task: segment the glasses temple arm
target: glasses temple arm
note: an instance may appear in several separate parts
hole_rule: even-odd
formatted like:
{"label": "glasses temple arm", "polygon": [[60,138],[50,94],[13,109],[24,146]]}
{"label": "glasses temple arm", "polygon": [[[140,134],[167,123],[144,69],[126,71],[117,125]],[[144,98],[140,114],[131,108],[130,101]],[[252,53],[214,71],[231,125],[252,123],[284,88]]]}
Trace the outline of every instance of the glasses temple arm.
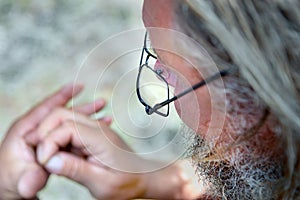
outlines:
{"label": "glasses temple arm", "polygon": [[206,79],[196,84],[189,88],[177,95],[173,97],[172,98],[158,104],[157,104],[147,112],[149,112],[151,114],[162,107],[174,101],[190,92],[199,88],[219,78],[219,77],[223,77],[233,73],[237,70],[234,66],[232,70],[232,68],[230,69],[222,70],[218,73],[217,73]]}

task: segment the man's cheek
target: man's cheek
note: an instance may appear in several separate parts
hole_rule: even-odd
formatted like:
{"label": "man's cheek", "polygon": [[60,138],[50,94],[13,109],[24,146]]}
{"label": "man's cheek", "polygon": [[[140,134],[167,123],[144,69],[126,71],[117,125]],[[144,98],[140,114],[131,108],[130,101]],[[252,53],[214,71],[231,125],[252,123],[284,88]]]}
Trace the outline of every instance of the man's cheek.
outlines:
{"label": "man's cheek", "polygon": [[201,114],[198,102],[198,99],[196,95],[192,92],[192,93],[186,95],[182,97],[175,101],[174,105],[177,112],[182,121],[189,127],[194,130],[194,131],[199,132],[199,128],[201,125],[201,123],[202,121],[200,116]]}

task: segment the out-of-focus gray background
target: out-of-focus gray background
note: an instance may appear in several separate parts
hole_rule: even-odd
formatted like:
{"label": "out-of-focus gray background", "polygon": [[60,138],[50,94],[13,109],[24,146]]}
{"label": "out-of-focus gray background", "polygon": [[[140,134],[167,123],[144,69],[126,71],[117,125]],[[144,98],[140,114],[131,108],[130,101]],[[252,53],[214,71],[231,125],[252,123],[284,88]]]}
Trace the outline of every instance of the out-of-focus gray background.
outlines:
{"label": "out-of-focus gray background", "polygon": [[[0,132],[2,137],[12,122],[44,97],[56,90],[63,84],[73,80],[74,74],[87,54],[96,45],[110,36],[125,30],[134,29],[143,27],[141,16],[142,1],[132,0],[91,0],[87,1],[81,0],[25,0],[21,1],[15,0],[0,0]],[[52,176],[47,186],[39,195],[41,199],[93,199],[86,189],[74,183],[59,177]]]}

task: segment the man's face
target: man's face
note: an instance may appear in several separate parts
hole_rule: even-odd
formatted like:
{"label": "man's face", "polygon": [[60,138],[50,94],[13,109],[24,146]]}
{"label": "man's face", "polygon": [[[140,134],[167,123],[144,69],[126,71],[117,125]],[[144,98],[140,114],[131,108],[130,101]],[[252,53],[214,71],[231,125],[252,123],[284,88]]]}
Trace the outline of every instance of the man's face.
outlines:
{"label": "man's face", "polygon": [[[187,61],[185,55],[179,55],[172,52],[174,49],[173,45],[179,36],[167,30],[176,30],[174,27],[172,22],[174,17],[172,10],[173,0],[157,1],[146,0],[144,3],[143,12],[143,19],[145,27],[148,27],[148,33],[152,44],[155,48],[158,58],[159,63],[154,67],[158,68],[162,68],[166,74],[169,85],[173,86],[175,91],[175,95],[203,80],[202,73]],[[209,91],[208,87],[204,86],[190,93],[175,101],[175,107],[179,115],[184,122],[195,131],[198,133],[207,133],[209,127],[214,127],[214,129],[219,129],[222,128],[212,122],[212,118],[219,122],[224,116],[221,111],[211,108],[213,107],[211,99],[212,91]],[[157,27],[155,28],[149,28],[151,27]]]}
{"label": "man's face", "polygon": [[[265,107],[253,91],[246,82],[237,77],[231,76],[223,79],[225,88],[222,88],[214,94],[215,91],[211,91],[209,86],[205,86],[198,89],[194,92],[183,97],[175,101],[175,106],[178,113],[181,118],[192,130],[198,134],[195,138],[194,150],[198,155],[194,157],[198,163],[198,170],[200,175],[206,177],[210,183],[224,185],[228,186],[227,190],[229,195],[236,192],[244,193],[244,197],[252,198],[246,192],[255,193],[256,188],[261,188],[261,191],[266,193],[272,191],[271,186],[282,174],[282,161],[284,157],[281,153],[280,137],[275,132],[278,127],[274,119],[265,112]],[[164,34],[149,27],[153,27],[176,30],[177,29],[174,23],[174,0],[144,0],[143,17],[144,24],[148,29],[151,41],[154,47],[159,46],[164,46],[155,50],[158,55],[159,64],[154,67],[160,67],[168,73],[169,83],[174,86],[176,95],[188,87],[203,80],[202,74],[205,74],[201,67],[197,69],[193,67],[181,57],[167,51],[160,49],[172,49],[176,39],[170,34]],[[212,148],[216,148],[220,152],[224,151],[222,158],[218,158],[216,162],[203,162],[203,159],[211,155]],[[232,149],[230,145],[239,140],[242,134],[250,135],[247,139],[237,146]],[[269,185],[264,185],[266,180],[270,181]],[[220,177],[226,177],[226,181],[222,180]],[[256,133],[251,135],[251,131]],[[236,189],[229,188],[235,186]],[[242,196],[237,196],[237,198],[242,198]],[[171,72],[175,75],[170,76]],[[239,183],[241,187],[237,186]]]}

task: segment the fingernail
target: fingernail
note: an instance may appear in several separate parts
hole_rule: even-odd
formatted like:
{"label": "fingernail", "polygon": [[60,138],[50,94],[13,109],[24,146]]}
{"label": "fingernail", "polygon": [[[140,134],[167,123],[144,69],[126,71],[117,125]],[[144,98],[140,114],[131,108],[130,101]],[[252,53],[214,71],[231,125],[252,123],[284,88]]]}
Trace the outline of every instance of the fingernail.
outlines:
{"label": "fingernail", "polygon": [[59,173],[61,170],[63,166],[63,161],[60,156],[54,155],[56,156],[51,157],[50,159],[45,166],[48,171],[54,173]]}
{"label": "fingernail", "polygon": [[108,124],[111,124],[113,120],[113,118],[109,116],[105,116],[104,118],[103,116],[103,121]]}
{"label": "fingernail", "polygon": [[74,87],[73,83],[67,83],[69,84],[65,84],[62,88],[61,91],[63,92],[67,92],[68,91]]}
{"label": "fingernail", "polygon": [[79,83],[77,83],[74,85],[73,92],[74,93],[78,93],[79,92],[83,89],[84,85]]}
{"label": "fingernail", "polygon": [[46,163],[45,152],[45,147],[43,145],[39,145],[37,149],[37,159],[40,164],[44,164]]}

